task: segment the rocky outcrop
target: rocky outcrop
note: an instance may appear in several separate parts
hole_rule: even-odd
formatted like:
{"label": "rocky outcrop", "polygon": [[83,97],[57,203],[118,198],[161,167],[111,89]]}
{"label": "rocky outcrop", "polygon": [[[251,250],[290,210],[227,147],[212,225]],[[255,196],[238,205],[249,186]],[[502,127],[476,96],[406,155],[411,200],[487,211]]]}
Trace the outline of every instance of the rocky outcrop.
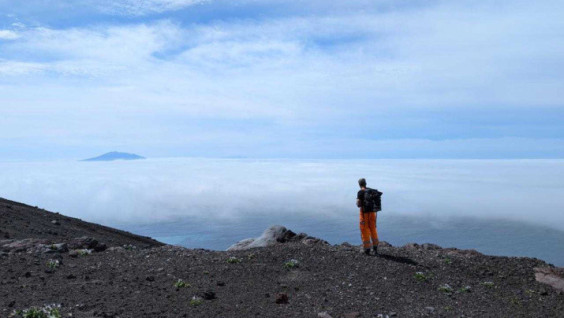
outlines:
{"label": "rocky outcrop", "polygon": [[78,249],[89,249],[97,252],[106,250],[106,245],[90,237],[81,237],[79,238],[74,238],[67,242],[56,242],[46,239],[36,239],[32,238],[19,240],[0,240],[0,251],[10,254],[21,253],[43,253],[47,254],[56,253],[65,253],[69,251],[69,249],[73,250]]}
{"label": "rocky outcrop", "polygon": [[274,225],[265,230],[260,237],[244,239],[234,244],[227,249],[228,251],[243,250],[254,248],[272,246],[272,245],[281,244],[288,242],[301,242],[306,245],[321,244],[328,245],[329,243],[321,239],[309,236],[304,233],[297,234],[283,226],[279,225]]}
{"label": "rocky outcrop", "polygon": [[564,291],[564,268],[546,267],[538,267],[534,269],[535,273],[535,279],[539,282],[547,284],[560,291]]}

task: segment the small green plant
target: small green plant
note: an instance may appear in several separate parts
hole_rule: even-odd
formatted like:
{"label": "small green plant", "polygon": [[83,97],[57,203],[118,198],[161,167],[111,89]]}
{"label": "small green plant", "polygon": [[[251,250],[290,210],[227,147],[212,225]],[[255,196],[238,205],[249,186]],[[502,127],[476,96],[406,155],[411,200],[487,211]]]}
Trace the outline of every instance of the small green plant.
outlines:
{"label": "small green plant", "polygon": [[252,253],[251,253],[247,255],[247,257],[249,260],[254,259],[256,258],[256,254]]}
{"label": "small green plant", "polygon": [[53,271],[57,268],[58,268],[60,263],[58,262],[60,261],[56,260],[50,259],[47,263],[48,268],[52,271]]}
{"label": "small green plant", "polygon": [[194,296],[193,297],[190,301],[190,305],[194,307],[201,305],[203,302],[203,301],[200,297]]}
{"label": "small green plant", "polygon": [[57,250],[57,246],[55,244],[51,244],[50,247],[51,250]]}
{"label": "small green plant", "polygon": [[293,259],[292,259],[288,261],[284,264],[284,266],[285,268],[290,269],[299,267],[299,262],[297,260]]}
{"label": "small green plant", "polygon": [[529,296],[533,296],[536,292],[535,290],[529,289],[524,292]]}
{"label": "small green plant", "polygon": [[453,307],[449,305],[447,306],[445,306],[444,309],[445,311],[449,311],[453,310]]}
{"label": "small green plant", "polygon": [[210,272],[206,270],[207,271],[203,271],[204,276],[205,275],[209,275],[210,273]]}
{"label": "small green plant", "polygon": [[471,286],[465,286],[460,288],[457,290],[461,293],[467,293],[471,291]]}
{"label": "small green plant", "polygon": [[516,306],[521,307],[522,305],[522,304],[519,298],[515,296],[511,297],[510,300],[511,304]]}
{"label": "small green plant", "polygon": [[129,244],[125,245],[122,247],[126,250],[130,251],[136,249],[136,246]]}
{"label": "small green plant", "polygon": [[495,286],[494,282],[488,281],[486,282],[482,282],[481,285],[486,287],[489,288],[494,288]]}
{"label": "small green plant", "polygon": [[62,317],[59,310],[60,305],[47,305],[40,308],[36,307],[32,307],[27,309],[14,311],[9,317],[28,318],[60,318]]}
{"label": "small green plant", "polygon": [[452,264],[452,259],[448,257],[447,256],[444,260],[445,264],[449,265]]}
{"label": "small green plant", "polygon": [[181,279],[178,279],[177,282],[174,283],[174,287],[179,288],[188,288],[192,286]]}
{"label": "small green plant", "polygon": [[418,281],[425,281],[427,280],[427,276],[422,272],[417,272],[414,274],[414,278]]}
{"label": "small green plant", "polygon": [[227,263],[232,264],[241,263],[242,260],[236,257],[232,256],[227,259]]}
{"label": "small green plant", "polygon": [[91,250],[87,249],[81,249],[77,251],[78,255],[81,256],[86,256],[91,254],[92,252]]}
{"label": "small green plant", "polygon": [[445,284],[440,286],[439,286],[438,290],[445,293],[452,293],[453,289],[449,284]]}

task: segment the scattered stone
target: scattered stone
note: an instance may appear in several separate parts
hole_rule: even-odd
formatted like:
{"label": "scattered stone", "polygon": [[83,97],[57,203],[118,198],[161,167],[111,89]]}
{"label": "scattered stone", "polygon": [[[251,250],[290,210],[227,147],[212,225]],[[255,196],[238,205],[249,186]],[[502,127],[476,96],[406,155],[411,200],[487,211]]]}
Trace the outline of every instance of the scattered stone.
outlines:
{"label": "scattered stone", "polygon": [[548,292],[546,288],[542,287],[539,291],[539,294],[543,296],[549,295],[548,294]]}
{"label": "scattered stone", "polygon": [[206,300],[211,300],[216,298],[216,293],[213,291],[211,289],[200,294],[201,297]]}
{"label": "scattered stone", "polygon": [[435,309],[434,307],[430,306],[426,307],[425,306],[425,310],[429,313],[434,313]]}
{"label": "scattered stone", "polygon": [[223,286],[221,287],[225,286],[225,282],[221,281],[217,281],[217,286]]}
{"label": "scattered stone", "polygon": [[332,316],[327,313],[329,312],[319,312],[318,314],[318,318],[333,318]]}
{"label": "scattered stone", "polygon": [[65,277],[68,279],[76,279],[76,276],[72,274],[70,274]]}
{"label": "scattered stone", "polygon": [[275,302],[278,304],[288,304],[288,295],[284,293],[280,293],[278,294],[277,294]]}
{"label": "scattered stone", "polygon": [[416,243],[408,243],[403,246],[402,247],[402,248],[409,249],[419,249],[420,245]]}
{"label": "scattered stone", "polygon": [[40,250],[45,253],[51,254],[52,253],[64,253],[68,251],[68,247],[66,243],[59,243],[55,244],[45,245],[41,246]]}
{"label": "scattered stone", "polygon": [[55,225],[60,225],[60,222],[57,220],[52,220],[51,223]]}
{"label": "scattered stone", "polygon": [[429,243],[425,243],[421,245],[421,248],[425,250],[438,250],[443,248],[438,245]]}
{"label": "scattered stone", "polygon": [[70,241],[68,245],[70,249],[95,249],[95,248],[99,243],[95,238],[89,237],[84,236],[82,237],[74,238]]}
{"label": "scattered stone", "polygon": [[10,307],[10,308],[14,306],[16,302],[17,301],[13,300],[9,302],[8,307]]}
{"label": "scattered stone", "polygon": [[96,252],[101,252],[106,250],[107,249],[107,245],[104,243],[100,243],[98,244],[92,249]]}
{"label": "scattered stone", "polygon": [[395,312],[390,312],[389,315],[391,317],[396,317],[397,315],[397,313]]}
{"label": "scattered stone", "polygon": [[31,277],[31,273],[29,271],[25,273],[24,276],[24,277],[28,278]]}
{"label": "scattered stone", "polygon": [[344,318],[355,318],[360,317],[360,313],[358,312],[349,312],[351,313],[346,313],[344,314]]}
{"label": "scattered stone", "polygon": [[156,280],[155,279],[154,276],[147,276],[146,279],[146,281],[152,282]]}

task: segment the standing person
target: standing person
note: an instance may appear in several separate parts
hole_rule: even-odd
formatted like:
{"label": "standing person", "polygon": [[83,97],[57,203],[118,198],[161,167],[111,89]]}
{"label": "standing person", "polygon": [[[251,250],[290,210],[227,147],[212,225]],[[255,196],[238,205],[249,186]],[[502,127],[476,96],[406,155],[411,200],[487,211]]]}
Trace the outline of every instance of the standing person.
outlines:
{"label": "standing person", "polygon": [[356,204],[360,209],[360,225],[361,237],[365,254],[369,256],[371,247],[374,251],[375,254],[378,254],[377,249],[379,243],[377,230],[376,226],[377,216],[376,212],[381,210],[380,197],[382,193],[377,190],[367,188],[366,181],[363,177],[358,182],[361,190],[358,191],[357,196]]}

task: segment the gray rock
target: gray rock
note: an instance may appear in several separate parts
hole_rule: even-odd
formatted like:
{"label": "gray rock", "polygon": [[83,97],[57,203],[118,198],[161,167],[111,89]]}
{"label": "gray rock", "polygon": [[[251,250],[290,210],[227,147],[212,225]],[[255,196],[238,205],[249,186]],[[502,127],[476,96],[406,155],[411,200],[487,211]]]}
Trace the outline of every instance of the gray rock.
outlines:
{"label": "gray rock", "polygon": [[425,243],[421,245],[421,248],[425,250],[436,250],[443,249],[438,245],[429,243]]}
{"label": "gray rock", "polygon": [[278,225],[274,225],[264,231],[260,237],[256,238],[251,238],[243,240],[231,246],[227,249],[228,251],[239,250],[244,250],[252,248],[270,246],[287,241],[290,238],[296,234],[282,226]]}
{"label": "gray rock", "polygon": [[68,251],[68,247],[66,243],[59,243],[55,244],[45,245],[41,246],[41,251],[45,253],[64,253]]}
{"label": "gray rock", "polygon": [[409,249],[419,249],[420,247],[420,245],[416,243],[409,243],[405,244],[402,248]]}
{"label": "gray rock", "polygon": [[379,247],[392,247],[392,245],[388,242],[384,241],[380,241],[379,243]]}
{"label": "gray rock", "polygon": [[278,304],[288,304],[288,295],[284,293],[280,293],[278,294],[277,294],[275,302]]}
{"label": "gray rock", "polygon": [[318,318],[334,318],[326,312],[319,312],[318,314]]}
{"label": "gray rock", "polygon": [[433,313],[435,310],[435,308],[430,306],[426,307],[425,306],[425,310],[429,313]]}
{"label": "gray rock", "polygon": [[60,225],[60,222],[57,220],[52,220],[51,223],[55,225]]}
{"label": "gray rock", "polygon": [[24,252],[29,250],[36,249],[41,245],[45,245],[48,244],[47,240],[35,239],[23,239],[21,240],[11,241],[11,242],[2,246],[2,249],[7,252],[13,253]]}
{"label": "gray rock", "polygon": [[309,236],[304,233],[295,234],[293,231],[289,230],[283,226],[278,225],[274,225],[264,231],[260,237],[256,238],[249,238],[238,242],[227,249],[228,251],[243,250],[259,247],[265,247],[288,242],[301,242],[306,245],[311,245],[318,244],[329,245],[329,243],[321,239]]}
{"label": "gray rock", "polygon": [[99,242],[95,239],[91,237],[80,237],[78,238],[73,238],[68,244],[70,249],[94,249],[98,246]]}
{"label": "gray rock", "polygon": [[202,292],[199,296],[204,299],[207,300],[212,300],[216,298],[216,294],[215,292],[211,290],[207,290],[207,291]]}

